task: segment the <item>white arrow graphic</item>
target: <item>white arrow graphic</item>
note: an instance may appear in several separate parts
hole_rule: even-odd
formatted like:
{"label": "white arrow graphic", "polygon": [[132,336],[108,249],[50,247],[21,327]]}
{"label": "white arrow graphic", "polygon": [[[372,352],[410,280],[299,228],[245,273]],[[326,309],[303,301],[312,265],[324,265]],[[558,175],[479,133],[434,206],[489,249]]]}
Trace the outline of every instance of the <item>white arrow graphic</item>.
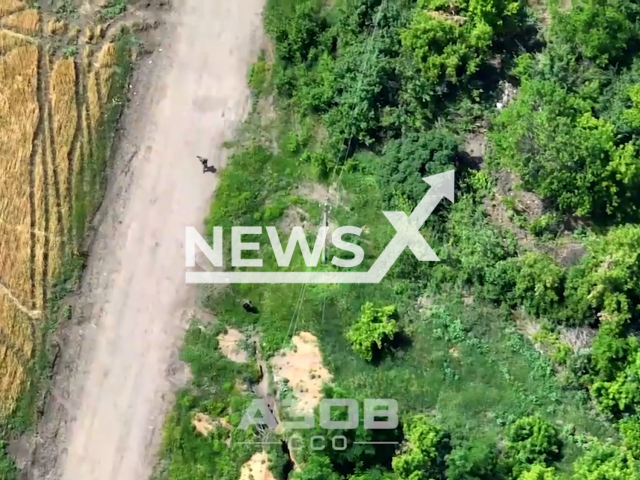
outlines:
{"label": "white arrow graphic", "polygon": [[186,283],[285,283],[289,284],[300,283],[318,284],[323,283],[379,283],[393,265],[405,248],[409,248],[419,261],[439,261],[439,259],[419,231],[421,227],[444,197],[454,203],[454,190],[455,170],[451,170],[422,179],[432,187],[408,217],[403,211],[382,212],[394,227],[397,233],[370,269],[366,272],[208,272],[186,272]]}

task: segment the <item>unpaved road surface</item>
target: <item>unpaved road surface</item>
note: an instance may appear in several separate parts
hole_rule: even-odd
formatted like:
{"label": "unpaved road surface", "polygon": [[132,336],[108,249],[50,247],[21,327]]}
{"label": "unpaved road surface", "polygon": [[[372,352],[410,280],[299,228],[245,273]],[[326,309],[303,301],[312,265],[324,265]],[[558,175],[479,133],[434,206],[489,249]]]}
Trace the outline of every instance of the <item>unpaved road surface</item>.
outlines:
{"label": "unpaved road surface", "polygon": [[142,61],[146,63],[132,88],[136,93],[123,121],[124,134],[112,183],[103,206],[104,213],[85,274],[78,310],[84,312],[82,321],[68,332],[52,400],[45,414],[30,473],[31,478],[73,480],[143,480],[150,477],[163,423],[174,388],[169,374],[184,330],[185,311],[195,304],[195,286],[185,285],[184,248],[185,225],[201,227],[217,181],[216,174],[204,173],[195,156],[204,156],[219,167],[221,143],[229,138],[250,107],[245,74],[260,49],[262,0],[179,0],[167,14],[158,51]]}

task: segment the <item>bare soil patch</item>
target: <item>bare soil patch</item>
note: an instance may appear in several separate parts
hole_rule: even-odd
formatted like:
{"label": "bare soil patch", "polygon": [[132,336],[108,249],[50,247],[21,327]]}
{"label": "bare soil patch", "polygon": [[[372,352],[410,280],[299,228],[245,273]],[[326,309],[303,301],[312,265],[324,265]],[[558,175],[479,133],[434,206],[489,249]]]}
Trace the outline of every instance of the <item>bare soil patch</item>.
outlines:
{"label": "bare soil patch", "polygon": [[244,363],[248,361],[248,353],[242,349],[240,345],[244,338],[243,334],[237,330],[232,328],[227,330],[227,332],[218,336],[219,346],[220,349],[225,356],[231,360],[238,363]]}
{"label": "bare soil patch", "polygon": [[311,412],[318,405],[321,398],[322,385],[331,381],[332,376],[322,363],[322,358],[316,337],[309,332],[302,332],[294,336],[292,340],[295,349],[284,351],[273,357],[270,362],[276,382],[285,378],[297,401],[295,409],[299,412]]}
{"label": "bare soil patch", "polygon": [[258,452],[253,455],[249,461],[242,466],[240,480],[276,480],[272,473],[269,470],[269,459],[266,452]]}

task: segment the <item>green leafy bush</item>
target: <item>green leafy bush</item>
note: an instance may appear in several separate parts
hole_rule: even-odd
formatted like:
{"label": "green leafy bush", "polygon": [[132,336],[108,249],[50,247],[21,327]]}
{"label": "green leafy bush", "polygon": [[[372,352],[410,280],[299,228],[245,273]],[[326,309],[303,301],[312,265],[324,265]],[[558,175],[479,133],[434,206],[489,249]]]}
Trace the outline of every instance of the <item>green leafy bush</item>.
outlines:
{"label": "green leafy bush", "polygon": [[429,418],[424,415],[417,415],[405,424],[405,442],[400,453],[393,460],[393,470],[397,475],[399,480],[444,480],[446,463],[445,459],[450,450],[450,441],[448,435],[432,423]]}
{"label": "green leafy bush", "polygon": [[619,422],[618,426],[623,438],[623,443],[626,449],[633,455],[636,460],[640,458],[640,417],[636,416],[626,418]]}
{"label": "green leafy bush", "polygon": [[356,352],[364,359],[368,361],[372,361],[374,344],[380,350],[384,341],[392,340],[398,329],[396,320],[392,318],[396,312],[396,307],[392,305],[379,308],[375,308],[372,303],[368,302],[361,307],[361,315],[355,323],[348,330],[346,336]]}
{"label": "green leafy bush", "polygon": [[542,465],[535,465],[528,470],[522,473],[518,478],[518,480],[559,480],[559,478],[554,467],[546,467]]}
{"label": "green leafy bush", "polygon": [[538,416],[528,416],[519,419],[510,426],[507,435],[506,451],[509,457],[514,461],[516,465],[533,465],[537,464],[548,465],[560,459],[562,455],[562,442],[556,428],[545,420]]}
{"label": "green leafy bush", "polygon": [[493,445],[488,443],[472,442],[457,447],[446,457],[447,465],[446,476],[447,480],[495,480],[497,476],[497,452]]}
{"label": "green leafy bush", "polygon": [[617,446],[612,445],[596,444],[591,447],[586,453],[575,462],[574,467],[574,480],[640,480],[640,471],[638,463],[632,456],[631,453]]}
{"label": "green leafy bush", "polygon": [[399,198],[405,199],[413,209],[428,191],[429,187],[422,178],[449,170],[455,167],[458,150],[458,141],[455,136],[445,130],[431,130],[421,134],[410,134],[398,140],[392,140],[385,147],[379,179],[384,194],[390,207],[397,208],[399,204]]}

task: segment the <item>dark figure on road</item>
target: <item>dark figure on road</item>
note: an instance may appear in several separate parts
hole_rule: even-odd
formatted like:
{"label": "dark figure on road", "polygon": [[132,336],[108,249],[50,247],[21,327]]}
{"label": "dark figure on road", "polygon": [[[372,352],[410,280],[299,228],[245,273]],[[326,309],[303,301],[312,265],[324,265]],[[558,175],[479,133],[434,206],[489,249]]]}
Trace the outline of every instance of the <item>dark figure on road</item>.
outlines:
{"label": "dark figure on road", "polygon": [[208,159],[198,156],[197,157],[198,159],[203,166],[203,173],[209,172],[214,173],[218,170],[213,166],[208,166]]}

